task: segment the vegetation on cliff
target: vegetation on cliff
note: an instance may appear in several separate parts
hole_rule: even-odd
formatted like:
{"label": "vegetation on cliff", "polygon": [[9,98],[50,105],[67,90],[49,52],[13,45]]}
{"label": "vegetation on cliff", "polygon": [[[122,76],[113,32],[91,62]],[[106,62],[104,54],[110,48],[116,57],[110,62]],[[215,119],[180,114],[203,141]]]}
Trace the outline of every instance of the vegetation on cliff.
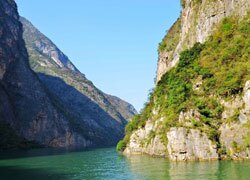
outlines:
{"label": "vegetation on cliff", "polygon": [[160,52],[163,51],[174,51],[174,50],[176,47],[179,41],[180,36],[181,24],[181,19],[179,18],[169,30],[166,35],[163,39],[161,43],[159,43],[159,47],[158,47]]}
{"label": "vegetation on cliff", "polygon": [[[172,127],[179,127],[196,128],[207,134],[210,140],[217,144],[217,148],[221,148],[218,140],[219,134],[219,127],[222,123],[237,120],[237,115],[223,121],[221,116],[223,111],[223,107],[220,102],[221,99],[230,99],[235,96],[241,94],[246,81],[250,79],[250,21],[250,13],[244,19],[240,20],[235,17],[230,17],[226,18],[218,25],[217,29],[209,39],[203,44],[197,43],[191,48],[182,52],[177,66],[166,73],[161,79],[154,90],[150,95],[149,100],[142,112],[133,119],[126,127],[126,135],[120,144],[121,148],[117,149],[125,149],[127,143],[129,142],[130,136],[137,128],[144,127],[147,120],[155,121],[163,118],[156,131],[165,138],[165,133]],[[179,116],[181,112],[186,112],[191,109],[197,110],[201,117],[194,117],[189,124],[179,121]],[[171,47],[171,42],[166,46],[167,41],[163,40],[159,47],[159,51],[163,48]]]}

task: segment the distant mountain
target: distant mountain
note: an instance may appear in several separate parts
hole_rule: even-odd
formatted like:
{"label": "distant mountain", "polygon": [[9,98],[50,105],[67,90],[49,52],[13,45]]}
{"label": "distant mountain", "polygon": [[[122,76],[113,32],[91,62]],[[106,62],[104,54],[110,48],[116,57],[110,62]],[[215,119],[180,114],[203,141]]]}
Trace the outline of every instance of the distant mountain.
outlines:
{"label": "distant mountain", "polygon": [[65,55],[47,38],[35,28],[25,19],[21,18],[23,25],[20,23],[16,5],[14,0],[2,0],[0,3],[0,105],[0,149],[18,147],[26,147],[32,145],[39,145],[53,147],[88,147],[107,146],[114,145],[123,135],[124,127],[127,122],[136,112],[132,106],[118,98],[107,95],[98,89],[81,73],[77,69]]}
{"label": "distant mountain", "polygon": [[[65,54],[49,39],[36,28],[25,18],[21,17],[20,20],[23,25],[23,31],[24,29],[23,37],[25,41],[29,56],[30,67],[37,73],[40,79],[45,85],[49,93],[57,104],[60,104],[60,108],[75,122],[78,127],[86,124],[93,128],[94,135],[100,131],[100,134],[97,135],[101,142],[113,143],[123,136],[123,129],[129,119],[137,113],[133,106],[122,100],[116,97],[105,94],[93,85],[93,83],[86,78],[73,64]],[[113,133],[117,133],[113,137],[114,141],[109,135]],[[85,126],[83,131],[86,132]],[[94,132],[96,128],[98,131]],[[113,132],[109,133],[111,129]]]}
{"label": "distant mountain", "polygon": [[31,68],[36,72],[54,76],[63,79],[67,84],[72,86],[80,92],[88,97],[96,103],[106,111],[113,117],[118,121],[124,124],[131,116],[135,115],[136,111],[133,106],[122,100],[116,97],[105,94],[94,86],[93,83],[86,78],[85,75],[78,71],[66,55],[58,49],[54,43],[44,35],[36,28],[25,18],[21,17],[20,20],[22,22],[24,31],[23,36],[25,41],[29,56]]}

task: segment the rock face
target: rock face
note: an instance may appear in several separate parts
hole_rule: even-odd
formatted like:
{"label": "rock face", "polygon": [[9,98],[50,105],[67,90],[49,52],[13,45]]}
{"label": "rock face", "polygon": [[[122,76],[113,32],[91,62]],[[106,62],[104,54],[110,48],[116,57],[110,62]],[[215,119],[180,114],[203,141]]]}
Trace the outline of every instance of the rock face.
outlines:
{"label": "rock face", "polygon": [[[219,151],[216,142],[212,142],[209,138],[207,134],[198,129],[194,129],[191,120],[199,121],[201,114],[194,110],[180,113],[178,121],[186,127],[173,127],[166,131],[165,134],[166,140],[160,134],[162,118],[155,121],[148,120],[144,128],[140,128],[132,133],[127,146],[123,153],[128,154],[140,154],[144,153],[149,155],[166,157],[173,161],[192,161],[215,160],[221,159],[229,157],[236,160],[243,159],[250,159],[250,150],[247,144],[250,142],[250,127],[249,129],[250,111],[249,107],[250,101],[248,98],[250,90],[249,87],[250,81],[247,81],[244,88],[242,97],[238,96],[235,97],[229,101],[222,100],[221,103],[224,107],[224,111],[222,113],[222,120],[233,118],[234,117],[237,119],[229,123],[226,121],[219,128],[220,135],[218,141],[221,147]],[[155,110],[151,113],[157,115],[157,111]]]}
{"label": "rock face", "polygon": [[[159,56],[157,78],[157,84],[144,108],[138,116],[135,117],[127,127],[127,133],[121,144],[124,143],[124,154],[138,154],[143,153],[151,155],[162,156],[166,157],[174,161],[190,161],[217,160],[228,158],[237,160],[250,158],[250,89],[249,49],[247,51],[249,38],[249,20],[250,0],[239,0],[235,1],[231,0],[218,1],[206,0],[199,1],[191,0],[182,0],[183,7],[181,16],[171,28],[159,46]],[[227,52],[231,52],[229,41],[235,47],[239,42],[240,46],[235,56],[224,56]],[[231,74],[233,68],[240,70]],[[238,37],[243,37],[240,43]],[[245,59],[241,58],[244,54]],[[218,52],[222,52],[220,56]]]}
{"label": "rock face", "polygon": [[[195,127],[196,127],[195,123],[201,123],[201,114],[196,110],[191,109],[185,112],[181,111],[178,117],[178,123],[184,127],[174,127],[167,129],[162,133],[161,131],[163,118],[159,118],[153,121],[151,119],[147,120],[145,126],[138,129],[133,132],[130,137],[126,148],[124,152],[126,154],[139,154],[143,153],[155,156],[163,156],[175,161],[192,161],[215,160],[229,157],[236,160],[243,159],[250,159],[250,153],[249,145],[250,139],[250,107],[249,109],[250,102],[249,98],[250,88],[250,80],[246,81],[246,82],[241,95],[236,95],[228,100],[221,99],[220,103],[224,108],[221,117],[221,125],[219,125],[219,134],[217,137],[217,142],[212,141],[210,136],[214,136],[212,131],[208,134]],[[157,110],[153,109],[151,113],[157,116],[159,109]],[[217,143],[220,143],[219,148]]]}
{"label": "rock face", "polygon": [[107,99],[116,111],[120,113],[121,116],[127,120],[130,120],[132,116],[133,117],[136,113],[137,115],[137,112],[135,108],[130,104],[117,97],[111,95],[105,94],[104,94]]}
{"label": "rock face", "polygon": [[149,120],[146,124],[145,128],[139,129],[132,134],[128,145],[124,152],[126,154],[148,154],[153,156],[157,156],[166,157],[174,161],[190,161],[201,160],[199,161],[206,160],[218,160],[219,158],[217,151],[216,145],[212,141],[208,139],[207,135],[199,130],[195,129],[189,129],[181,127],[177,128],[175,127],[166,132],[165,136],[167,137],[167,141],[163,142],[165,141],[157,134],[152,137],[152,133],[156,131],[157,133],[157,126],[152,124]]}
{"label": "rock face", "polygon": [[[123,129],[129,117],[131,117],[135,111],[132,106],[119,99],[110,97],[113,101],[118,101],[119,106],[114,108],[111,101],[107,100],[108,95],[104,94],[99,90],[77,70],[67,57],[48,39],[24,19],[24,34],[25,42],[23,39],[23,30],[14,0],[1,0],[0,4],[0,99],[1,103],[0,108],[0,122],[1,134],[0,148],[22,146],[30,142],[44,146],[57,147],[88,147],[107,146],[114,145],[123,135]],[[31,66],[37,73],[32,72],[29,63],[30,61]],[[28,53],[25,46],[26,42]],[[124,103],[128,106],[123,107]],[[121,113],[118,111],[123,110]]]}
{"label": "rock face", "polygon": [[167,146],[169,154],[169,158],[172,160],[179,161],[187,161],[187,160],[191,161],[198,160],[217,160],[219,157],[217,152],[216,145],[212,143],[212,141],[208,139],[207,135],[196,129],[176,128],[171,128],[169,132],[167,134],[168,142],[168,146]]}
{"label": "rock face", "polygon": [[225,124],[221,126],[220,130],[221,134],[220,137],[220,141],[222,145],[225,154],[229,154],[232,159],[249,159],[250,157],[250,152],[249,148],[246,148],[245,143],[245,137],[250,133],[249,129],[244,126],[244,125],[238,123],[234,123],[232,124]]}
{"label": "rock face", "polygon": [[250,80],[246,82],[243,92],[243,97],[237,97],[230,103],[231,105],[231,109],[229,105],[227,108],[224,112],[230,112],[229,110],[230,108],[231,112],[230,118],[234,115],[237,110],[238,112],[237,117],[238,121],[228,124],[223,124],[220,128],[221,135],[220,136],[220,141],[223,147],[227,154],[231,154],[229,155],[234,159],[243,159],[250,158],[250,151],[248,147],[246,147],[246,144],[249,140],[250,128],[249,130],[250,110],[250,101],[249,97],[250,91]]}
{"label": "rock face", "polygon": [[51,146],[70,146],[76,143],[83,144],[91,144],[91,142],[73,132],[66,118],[54,107],[43,86],[33,71],[29,67],[28,60],[28,56],[22,36],[22,26],[19,19],[14,1],[0,1],[1,24],[0,29],[1,34],[0,49],[1,71],[0,69],[1,79],[1,123],[8,123],[16,132],[20,136],[30,141],[35,141],[40,144]]}
{"label": "rock face", "polygon": [[156,126],[151,122],[149,120],[146,124],[144,129],[139,129],[132,134],[130,138],[129,147],[128,145],[124,152],[126,154],[139,154],[143,153],[148,154],[154,156],[159,156],[163,157],[166,156],[167,149],[160,137],[161,136],[155,135],[152,136],[152,132],[156,130]]}
{"label": "rock face", "polygon": [[[86,78],[85,75],[78,71],[66,55],[57,48],[55,44],[44,35],[29,22],[29,21],[22,17],[20,19],[23,25],[24,31],[23,36],[25,41],[29,56],[31,68],[36,72],[37,72],[41,80],[44,81],[51,93],[65,101],[63,103],[67,104],[71,103],[75,107],[71,109],[71,112],[78,109],[80,110],[75,114],[83,115],[84,116],[82,112],[87,112],[87,109],[92,105],[78,99],[82,97],[80,97],[75,94],[71,99],[66,100],[67,96],[66,91],[62,91],[64,87],[57,85],[56,81],[52,82],[53,78],[49,78],[46,82],[47,77],[53,76],[63,80],[65,84],[74,87],[78,91],[80,96],[85,96],[95,104],[97,104],[92,106],[99,106],[109,115],[121,124],[125,125],[130,118],[137,113],[133,106],[126,102],[114,96],[108,95],[102,92],[97,88],[93,84],[93,83]],[[60,92],[64,92],[64,94],[57,94]],[[98,109],[98,107],[91,109]],[[82,119],[84,117],[77,117]],[[98,114],[96,111],[94,114]]]}
{"label": "rock face", "polygon": [[[250,7],[250,0],[216,0],[218,1],[210,0],[203,0],[199,1],[191,0],[182,0],[182,5],[183,7],[180,19],[176,20],[181,22],[180,26],[176,22],[172,28],[179,28],[179,30],[176,30],[178,34],[175,35],[178,40],[178,43],[174,43],[171,48],[163,49],[159,49],[159,55],[156,81],[157,83],[166,72],[176,65],[179,59],[179,53],[185,49],[193,46],[197,42],[203,43],[212,33],[217,24],[224,18],[233,15],[238,16],[242,16],[246,15],[247,11]],[[164,43],[168,43],[172,43],[172,36],[169,42],[169,38],[165,37],[164,41],[168,41]],[[169,36],[170,32],[165,36]]]}
{"label": "rock face", "polygon": [[207,135],[199,130],[195,129],[189,129],[181,127],[177,128],[175,127],[166,132],[165,136],[167,137],[167,141],[165,141],[161,138],[159,134],[152,135],[153,132],[157,132],[157,125],[152,122],[147,121],[145,127],[137,130],[131,135],[129,144],[123,153],[128,154],[143,154],[141,153],[148,154],[154,156],[166,157],[174,161],[193,161],[198,160],[202,161],[203,160],[217,160],[219,157],[216,146],[212,141],[208,139]]}
{"label": "rock face", "polygon": [[[79,72],[66,55],[58,49],[56,45],[35,28],[29,21],[22,17],[20,17],[20,20],[23,26],[23,37],[25,41],[28,52],[30,57],[30,62],[34,63],[43,67],[52,67],[69,69],[70,70]],[[34,64],[31,64],[33,68],[36,67]],[[39,53],[39,57],[36,56],[37,53]]]}

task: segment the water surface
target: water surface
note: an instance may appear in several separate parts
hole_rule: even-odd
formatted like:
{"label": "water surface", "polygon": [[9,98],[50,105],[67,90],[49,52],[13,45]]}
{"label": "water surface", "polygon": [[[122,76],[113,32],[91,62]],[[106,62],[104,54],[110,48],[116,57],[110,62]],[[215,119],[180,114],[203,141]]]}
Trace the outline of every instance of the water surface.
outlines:
{"label": "water surface", "polygon": [[198,180],[207,179],[216,180],[241,179],[243,180],[250,179],[250,162],[219,161],[209,162],[195,162],[183,163],[185,162],[174,163],[162,158],[154,158],[143,155],[139,155],[126,157],[116,153],[115,148],[107,148],[103,149],[93,150],[78,152],[68,152],[64,150],[54,150],[42,149],[26,151],[21,151],[0,153],[0,179],[17,180],[23,179],[30,180],[28,179],[37,180],[44,179],[48,180],[53,179],[66,179],[107,180],[165,180],[169,179],[180,180]]}

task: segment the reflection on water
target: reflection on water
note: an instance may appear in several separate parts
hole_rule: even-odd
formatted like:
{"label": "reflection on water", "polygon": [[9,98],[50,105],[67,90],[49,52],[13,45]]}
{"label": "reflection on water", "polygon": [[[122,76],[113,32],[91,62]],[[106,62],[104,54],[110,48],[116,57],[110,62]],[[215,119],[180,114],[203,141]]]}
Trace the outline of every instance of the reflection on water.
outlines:
{"label": "reflection on water", "polygon": [[170,174],[169,170],[170,168],[170,164],[166,159],[160,158],[153,158],[149,156],[141,155],[133,155],[135,156],[130,156],[126,157],[127,163],[128,161],[128,166],[131,171],[133,175],[133,177],[132,175],[133,180],[142,180],[146,179],[155,180],[163,180],[170,179]]}
{"label": "reflection on water", "polygon": [[169,162],[168,160],[160,158],[154,158],[144,155],[138,156],[131,156],[127,157],[128,164],[131,171],[133,175],[133,179],[138,180],[146,179],[159,180],[164,180],[168,179],[175,180],[208,180],[206,179],[213,180],[227,180],[231,179],[236,180],[245,180],[250,179],[249,170],[250,172],[250,162],[246,162],[222,161],[200,162]]}
{"label": "reflection on water", "polygon": [[169,179],[178,180],[201,180],[206,179],[213,180],[244,179],[249,179],[250,162],[217,161],[209,162],[190,162],[186,163],[182,162],[169,162],[168,160],[161,158],[153,158],[149,156],[141,155],[129,156],[127,157],[117,154],[113,148],[102,149],[79,152],[69,152],[60,150],[58,153],[54,150],[44,150],[46,149],[17,152],[15,153],[0,153],[0,180],[29,179],[35,180],[64,179],[75,179],[98,180],[165,180]]}

